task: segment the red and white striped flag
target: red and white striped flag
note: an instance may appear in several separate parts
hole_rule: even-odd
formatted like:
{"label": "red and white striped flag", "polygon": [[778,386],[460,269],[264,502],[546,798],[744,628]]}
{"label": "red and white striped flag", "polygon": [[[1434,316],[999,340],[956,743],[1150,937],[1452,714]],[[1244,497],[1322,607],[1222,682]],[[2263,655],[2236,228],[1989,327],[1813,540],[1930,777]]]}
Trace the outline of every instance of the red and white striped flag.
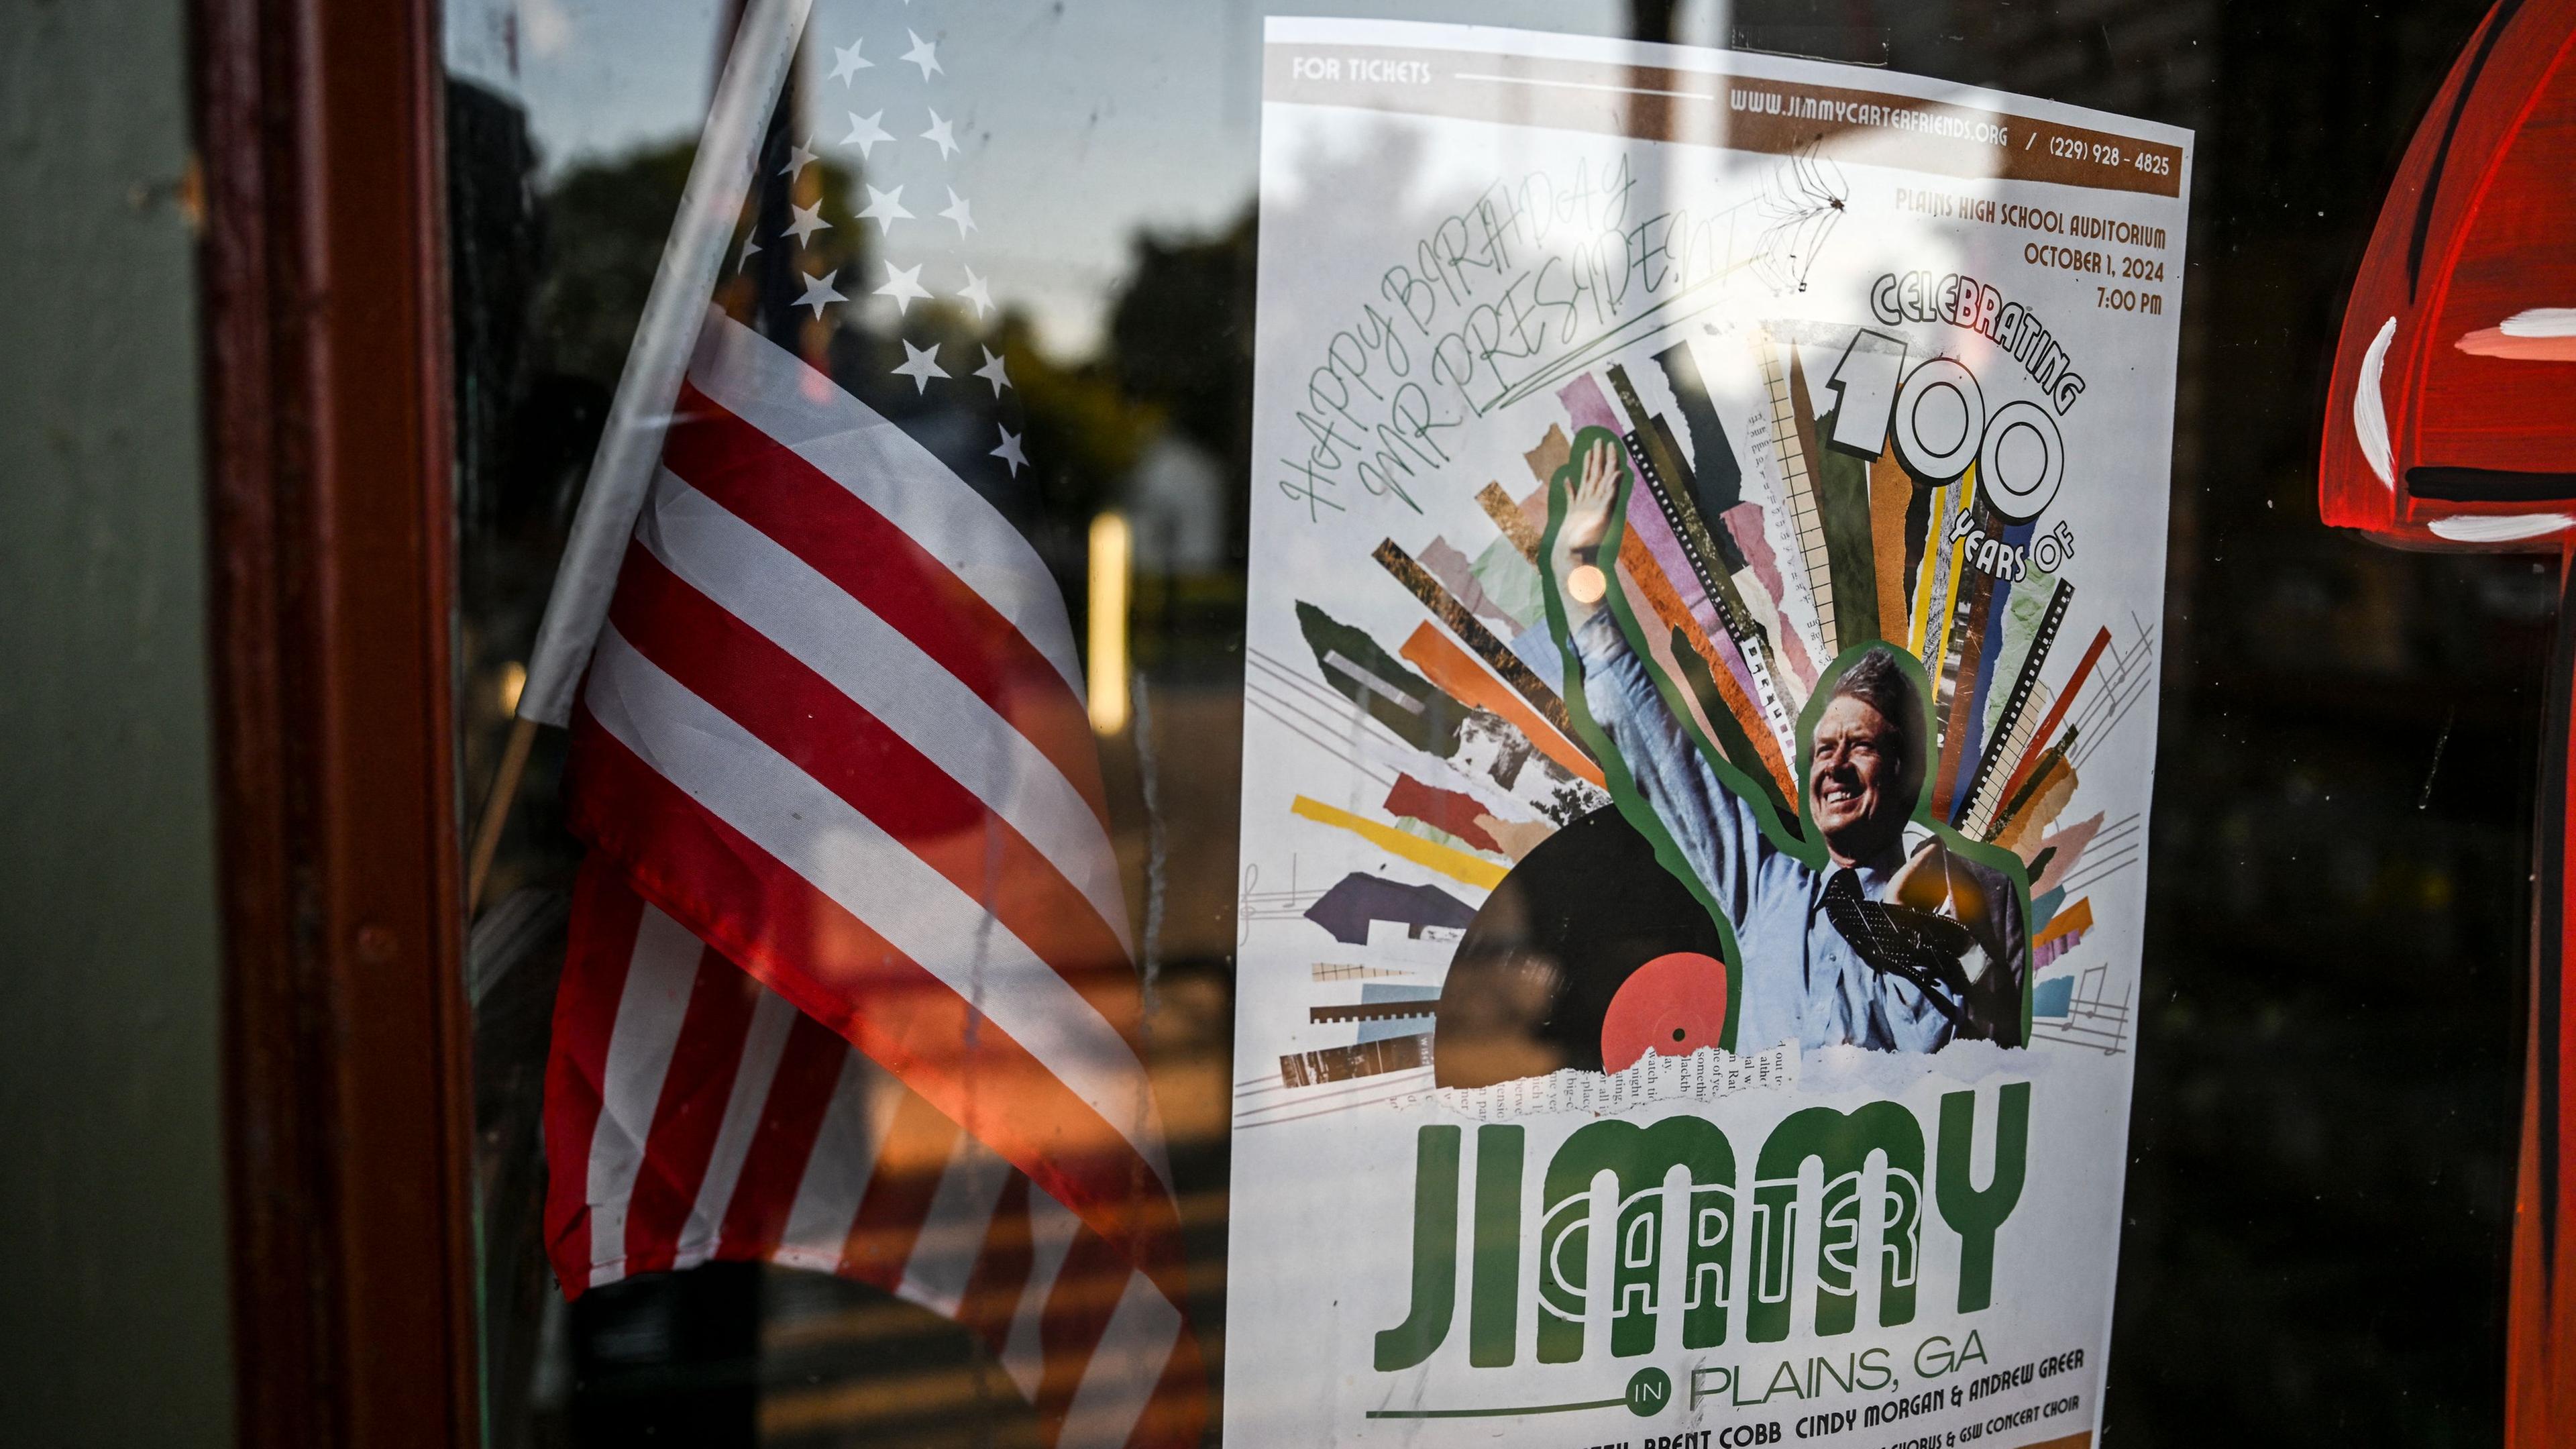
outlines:
{"label": "red and white striped flag", "polygon": [[708,312],[572,720],[570,823],[594,849],[577,896],[548,1084],[549,1246],[567,1291],[714,1258],[762,1258],[841,1273],[919,1301],[978,1330],[1038,1405],[1053,1444],[1196,1444],[1203,1418],[1203,1371],[1184,1315],[1177,1207],[1140,1048],[1138,984],[1071,635],[1058,586],[1021,533],[939,459],[824,375],[720,311]]}
{"label": "red and white striped flag", "polygon": [[[755,176],[768,188],[735,263],[737,300],[827,355],[861,251],[817,263],[813,237],[913,220],[898,183],[837,224],[787,197],[817,157],[771,130],[810,0],[750,0],[740,21],[539,632],[518,714],[573,729],[568,820],[592,848],[577,891],[547,1079],[548,1248],[565,1292],[716,1259],[769,1260],[868,1281],[973,1328],[1036,1405],[1050,1445],[1196,1445],[1206,1422],[1204,1370],[1185,1315],[1176,1199],[1141,1054],[1139,990],[1077,661],[1058,585],[1022,535],[949,465],[834,379],[705,301]],[[930,425],[947,454],[985,464],[1007,495],[1027,461],[1007,417],[965,424],[979,383],[998,407],[1011,379],[989,347],[969,383],[904,334],[923,268],[879,261],[905,361],[883,375],[835,373]],[[991,296],[960,258],[950,294],[983,315]],[[866,159],[893,137],[855,112],[846,144]],[[961,148],[934,108],[925,141],[944,163]],[[943,73],[933,43],[912,37],[922,84]],[[973,213],[951,185],[943,219],[968,236]],[[836,50],[838,81],[869,67],[856,44]]]}

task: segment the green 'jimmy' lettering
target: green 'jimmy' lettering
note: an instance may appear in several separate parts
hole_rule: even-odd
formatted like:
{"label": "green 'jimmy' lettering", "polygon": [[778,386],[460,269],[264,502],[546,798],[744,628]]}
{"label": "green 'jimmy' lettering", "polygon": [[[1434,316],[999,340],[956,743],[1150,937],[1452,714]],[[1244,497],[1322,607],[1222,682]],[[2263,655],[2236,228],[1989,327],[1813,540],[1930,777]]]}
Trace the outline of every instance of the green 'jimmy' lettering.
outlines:
{"label": "green 'jimmy' lettering", "polygon": [[1469,1318],[1469,1363],[1476,1367],[1507,1366],[1515,1360],[1518,1305],[1524,1130],[1521,1126],[1488,1125],[1479,1128],[1476,1151],[1475,1224]]}
{"label": "green 'jimmy' lettering", "polygon": [[1882,1228],[1880,1325],[1892,1327],[1914,1318],[1924,1149],[1921,1127],[1912,1114],[1894,1102],[1865,1103],[1848,1114],[1820,1106],[1791,1114],[1772,1131],[1757,1159],[1752,1248],[1753,1289],[1745,1318],[1748,1341],[1773,1343],[1789,1336],[1799,1168],[1808,1156],[1820,1159],[1824,1183],[1816,1283],[1815,1331],[1820,1337],[1851,1332],[1856,1324],[1858,1299],[1854,1284],[1860,1236],[1862,1170],[1873,1151],[1886,1155],[1885,1195],[1875,1215]]}
{"label": "green 'jimmy' lettering", "polygon": [[1376,1335],[1374,1361],[1377,1371],[1388,1372],[1411,1368],[1425,1361],[1444,1340],[1454,1313],[1457,1246],[1457,1215],[1462,1133],[1456,1126],[1424,1126],[1418,1136],[1411,1299],[1407,1320]]}
{"label": "green 'jimmy' lettering", "polygon": [[1995,1241],[1998,1230],[2017,1204],[2026,1176],[2030,1083],[2016,1082],[2003,1085],[1999,1093],[1993,1179],[1982,1192],[1970,1184],[1976,1093],[1967,1091],[1944,1094],[1940,1109],[1936,1199],[1942,1218],[1962,1239],[1958,1312],[1982,1311],[1991,1304]]}
{"label": "green 'jimmy' lettering", "polygon": [[1657,1332],[1666,1174],[1676,1165],[1687,1169],[1690,1180],[1684,1200],[1688,1221],[1683,1278],[1682,1346],[1694,1349],[1715,1346],[1725,1338],[1735,1158],[1723,1131],[1703,1119],[1681,1115],[1642,1128],[1620,1120],[1595,1121],[1571,1135],[1552,1158],[1545,1177],[1540,1235],[1537,1358],[1544,1363],[1576,1362],[1582,1356],[1592,1182],[1607,1169],[1615,1175],[1615,1247],[1612,1254],[1611,1343],[1614,1356],[1629,1357],[1653,1351]]}

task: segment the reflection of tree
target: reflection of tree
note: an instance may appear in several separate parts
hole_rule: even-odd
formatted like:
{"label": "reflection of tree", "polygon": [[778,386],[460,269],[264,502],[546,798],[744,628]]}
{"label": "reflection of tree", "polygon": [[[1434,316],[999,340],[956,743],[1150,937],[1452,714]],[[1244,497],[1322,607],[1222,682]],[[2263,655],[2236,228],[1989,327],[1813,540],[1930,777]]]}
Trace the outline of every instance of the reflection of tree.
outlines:
{"label": "reflection of tree", "polygon": [[[956,380],[924,392],[891,372],[903,355],[891,317],[868,302],[872,233],[856,217],[860,173],[835,159],[818,160],[793,182],[794,205],[819,205],[831,227],[793,251],[777,241],[747,267],[729,250],[716,299],[738,315],[750,315],[764,264],[787,252],[800,273],[840,270],[837,286],[853,300],[808,323],[789,343],[838,383],[931,448],[1023,528],[1079,599],[1084,537],[1091,514],[1121,505],[1127,478],[1158,436],[1182,438],[1239,481],[1249,446],[1254,227],[1250,211],[1210,234],[1138,237],[1128,273],[1116,286],[1103,345],[1091,357],[1051,357],[1016,310],[982,318],[945,296],[914,304],[899,330],[914,346],[933,345]],[[694,146],[678,140],[566,168],[549,187],[522,176],[527,231],[524,341],[483,389],[507,395],[478,474],[559,530],[569,511],[657,267]],[[1018,431],[1024,414],[1030,468],[1015,478],[989,464],[997,418]],[[972,379],[984,347],[1005,357],[1015,395],[997,409],[985,385]],[[1231,480],[1211,504],[1224,509],[1228,558],[1241,558],[1242,492]]]}
{"label": "reflection of tree", "polygon": [[586,376],[613,386],[623,364],[694,154],[694,144],[679,141],[568,169],[543,197],[549,242],[542,282],[534,299],[534,341],[544,369]]}
{"label": "reflection of tree", "polygon": [[[558,248],[539,187],[539,161],[521,105],[470,81],[447,86],[450,239],[455,330],[458,568],[458,724],[463,770],[471,781],[487,781],[508,723],[503,682],[510,662],[525,659],[570,516],[570,499],[599,434],[613,380],[558,372],[541,298],[550,286]],[[529,879],[568,874],[578,849],[557,823],[553,771],[539,761],[507,837],[492,899]]]}
{"label": "reflection of tree", "polygon": [[1230,673],[1240,629],[1248,505],[1256,220],[1249,206],[1231,222],[1202,236],[1138,235],[1129,274],[1117,290],[1101,364],[1128,403],[1152,419],[1117,482],[1117,496],[1140,527],[1135,643],[1138,660],[1162,670],[1209,665]]}
{"label": "reflection of tree", "polygon": [[1629,34],[1634,39],[1669,43],[1675,39],[1675,21],[1679,0],[1629,0],[1628,8],[1630,17]]}
{"label": "reflection of tree", "polygon": [[1160,409],[1175,427],[1238,473],[1249,453],[1251,419],[1248,380],[1252,363],[1255,268],[1255,218],[1249,209],[1222,230],[1200,238],[1143,235],[1136,240],[1134,267],[1111,314],[1108,357],[1126,394]]}
{"label": "reflection of tree", "polygon": [[536,160],[523,109],[484,86],[452,80],[447,89],[449,140],[449,221],[456,344],[458,445],[461,458],[459,512],[468,521],[488,518],[494,505],[489,470],[476,464],[497,449],[515,393],[529,319],[528,297],[537,283],[545,233],[529,193]]}
{"label": "reflection of tree", "polygon": [[1115,503],[1116,481],[1133,462],[1153,421],[1149,411],[1120,388],[1113,364],[1098,360],[1058,361],[1039,351],[1029,319],[1015,310],[1004,313],[993,346],[1005,356],[1027,411],[1029,452],[1038,474],[1046,480],[1047,498],[1067,526],[1086,525],[1091,514]]}
{"label": "reflection of tree", "polygon": [[[676,141],[569,168],[541,199],[551,242],[535,304],[534,343],[543,369],[588,377],[613,387],[625,360],[694,156],[694,141]],[[798,204],[821,203],[832,226],[792,253],[796,268],[809,272],[842,271],[841,290],[857,295],[855,282],[868,259],[864,233],[853,217],[860,173],[828,158],[809,165],[791,193]],[[748,292],[760,258],[748,270],[738,266],[739,238],[729,247],[720,273],[719,300],[733,301],[732,292]],[[793,243],[775,242],[765,252],[788,252]]]}

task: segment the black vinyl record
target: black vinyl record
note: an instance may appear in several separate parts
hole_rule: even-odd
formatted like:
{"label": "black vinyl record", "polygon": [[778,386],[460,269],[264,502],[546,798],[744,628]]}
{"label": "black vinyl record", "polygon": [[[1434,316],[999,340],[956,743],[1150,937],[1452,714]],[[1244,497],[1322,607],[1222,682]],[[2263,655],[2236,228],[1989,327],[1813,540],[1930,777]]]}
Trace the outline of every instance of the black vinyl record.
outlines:
{"label": "black vinyl record", "polygon": [[1610,805],[1581,816],[1537,847],[1506,875],[1467,928],[1450,965],[1438,1004],[1433,1047],[1436,1083],[1445,1087],[1475,1087],[1567,1069],[1601,1071],[1603,1018],[1623,983],[1646,962],[1670,953],[1690,952],[1722,958],[1719,929],[1696,899],[1656,858],[1649,842]]}

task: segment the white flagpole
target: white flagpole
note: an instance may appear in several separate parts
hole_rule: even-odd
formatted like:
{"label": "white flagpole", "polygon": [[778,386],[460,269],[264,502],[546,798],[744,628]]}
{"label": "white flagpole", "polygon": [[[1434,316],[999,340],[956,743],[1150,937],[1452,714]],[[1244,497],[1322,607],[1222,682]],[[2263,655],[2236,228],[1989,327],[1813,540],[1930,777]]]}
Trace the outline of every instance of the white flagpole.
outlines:
{"label": "white flagpole", "polygon": [[575,692],[605,618],[624,551],[650,483],[674,402],[705,315],[707,301],[757,164],[763,140],[811,7],[811,0],[749,0],[715,91],[706,124],[613,400],[532,652],[509,745],[483,812],[468,866],[468,910],[477,902],[538,724],[567,725]]}
{"label": "white flagpole", "polygon": [[521,719],[559,726],[569,722],[573,692],[601,628],[619,567],[656,463],[669,415],[702,324],[717,270],[729,241],[812,0],[750,0],[723,71],[672,229],[658,266],[552,589],[516,713]]}

